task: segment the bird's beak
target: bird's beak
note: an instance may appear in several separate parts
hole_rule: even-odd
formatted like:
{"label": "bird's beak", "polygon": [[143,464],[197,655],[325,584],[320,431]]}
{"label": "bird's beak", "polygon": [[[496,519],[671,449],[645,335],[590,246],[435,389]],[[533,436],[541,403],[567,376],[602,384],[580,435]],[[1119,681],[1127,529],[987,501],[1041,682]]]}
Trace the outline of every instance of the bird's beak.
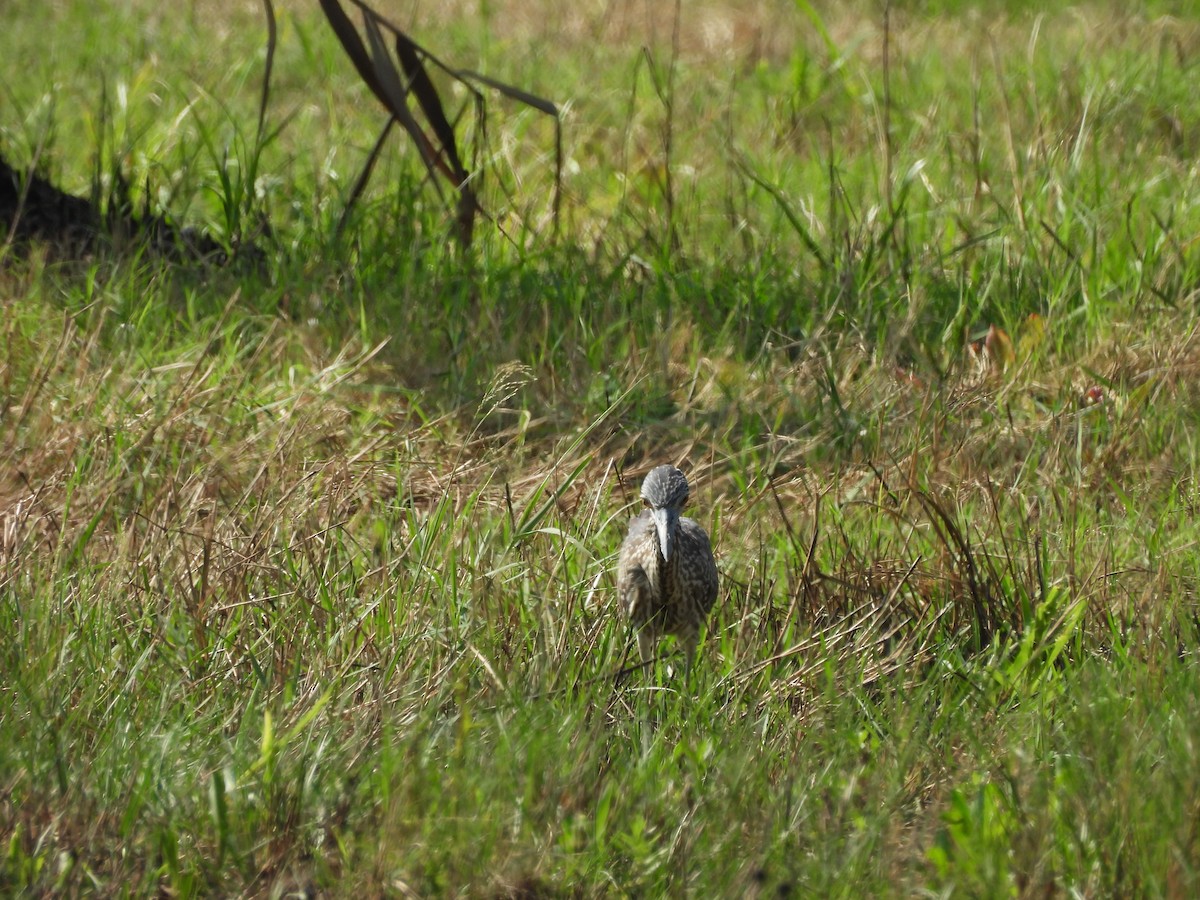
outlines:
{"label": "bird's beak", "polygon": [[652,517],[658,534],[659,544],[664,561],[670,560],[674,547],[675,530],[678,524],[678,513],[669,509],[656,508],[652,510]]}

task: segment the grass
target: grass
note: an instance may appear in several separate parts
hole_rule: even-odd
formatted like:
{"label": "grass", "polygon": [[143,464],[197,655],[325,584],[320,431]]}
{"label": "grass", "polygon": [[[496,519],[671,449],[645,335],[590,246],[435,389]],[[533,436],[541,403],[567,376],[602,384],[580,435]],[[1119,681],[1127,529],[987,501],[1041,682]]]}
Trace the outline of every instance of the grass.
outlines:
{"label": "grass", "polygon": [[[38,247],[6,250],[0,274],[0,673],[0,886],[6,894],[464,896],[1193,896],[1200,881],[1197,448],[1196,234],[1200,232],[1194,76],[1200,21],[1171,5],[1090,4],[1042,13],[939,2],[891,11],[887,65],[876,4],[778,8],[731,1],[673,26],[668,13],[528,11],[527,4],[488,4],[476,19],[448,9],[384,10],[443,57],[563,104],[569,169],[559,237],[552,237],[547,123],[492,98],[483,201],[498,221],[464,254],[411,153],[394,143],[344,235],[335,225],[382,119],[315,10],[282,14],[271,117],[279,137],[254,148],[264,29],[253,4],[52,6],[52,26],[18,15],[0,43],[30,66],[4,73],[0,147],[81,194],[125,174],[134,200],[230,241],[261,211],[275,235],[261,263],[223,268],[165,263],[120,242],[71,262]],[[610,573],[642,472],[660,461],[681,461],[693,483],[693,513],[714,535],[723,584],[692,685],[681,683],[676,659],[636,673]]]}

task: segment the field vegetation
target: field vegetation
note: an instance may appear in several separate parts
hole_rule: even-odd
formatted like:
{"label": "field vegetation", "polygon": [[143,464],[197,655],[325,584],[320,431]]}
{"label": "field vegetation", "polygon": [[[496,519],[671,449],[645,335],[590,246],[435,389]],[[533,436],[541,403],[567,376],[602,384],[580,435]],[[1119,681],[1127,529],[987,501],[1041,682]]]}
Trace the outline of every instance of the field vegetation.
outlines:
{"label": "field vegetation", "polygon": [[[24,896],[1087,896],[1194,897],[1200,890],[1200,355],[1196,311],[1200,290],[1200,19],[1187,3],[905,3],[381,2],[375,7],[440,58],[554,101],[561,114],[564,164],[556,216],[553,119],[489,90],[484,130],[466,93],[440,80],[486,210],[469,248],[456,241],[452,213],[401,133],[390,135],[362,197],[342,216],[385,119],[315,4],[280,4],[270,103],[257,130],[267,39],[262,5],[248,0],[106,3],[16,3],[0,32],[0,155],[108,208],[123,203],[209,235],[225,252],[194,260],[117,233],[81,251],[45,241],[6,241],[0,266],[0,894]],[[612,567],[644,471],[668,461],[689,473],[693,514],[715,538],[722,589],[690,682],[671,646],[644,672],[616,603]]]}

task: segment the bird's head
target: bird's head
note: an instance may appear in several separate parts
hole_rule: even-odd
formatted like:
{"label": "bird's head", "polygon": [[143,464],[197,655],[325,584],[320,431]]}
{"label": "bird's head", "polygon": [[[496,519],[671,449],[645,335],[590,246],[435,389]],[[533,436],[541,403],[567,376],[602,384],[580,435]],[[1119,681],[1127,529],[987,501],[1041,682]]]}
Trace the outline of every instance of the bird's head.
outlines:
{"label": "bird's head", "polygon": [[674,551],[675,537],[678,530],[680,513],[688,499],[690,490],[687,480],[680,470],[670,465],[661,465],[651,470],[642,484],[641,495],[649,509],[656,528],[661,553],[664,560],[670,560]]}

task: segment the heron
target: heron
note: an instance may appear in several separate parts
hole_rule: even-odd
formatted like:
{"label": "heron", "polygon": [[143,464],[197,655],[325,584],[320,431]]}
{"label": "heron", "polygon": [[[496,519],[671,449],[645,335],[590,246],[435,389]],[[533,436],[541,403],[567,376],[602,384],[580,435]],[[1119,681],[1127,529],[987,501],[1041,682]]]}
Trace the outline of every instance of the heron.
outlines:
{"label": "heron", "polygon": [[676,635],[686,653],[686,673],[690,673],[701,628],[718,595],[718,575],[709,537],[697,522],[681,515],[690,493],[688,481],[679,469],[671,465],[659,465],[647,474],[641,488],[641,496],[647,508],[630,521],[629,531],[620,549],[617,578],[620,603],[636,631],[640,658],[647,665],[653,658],[658,640],[665,635]]}

